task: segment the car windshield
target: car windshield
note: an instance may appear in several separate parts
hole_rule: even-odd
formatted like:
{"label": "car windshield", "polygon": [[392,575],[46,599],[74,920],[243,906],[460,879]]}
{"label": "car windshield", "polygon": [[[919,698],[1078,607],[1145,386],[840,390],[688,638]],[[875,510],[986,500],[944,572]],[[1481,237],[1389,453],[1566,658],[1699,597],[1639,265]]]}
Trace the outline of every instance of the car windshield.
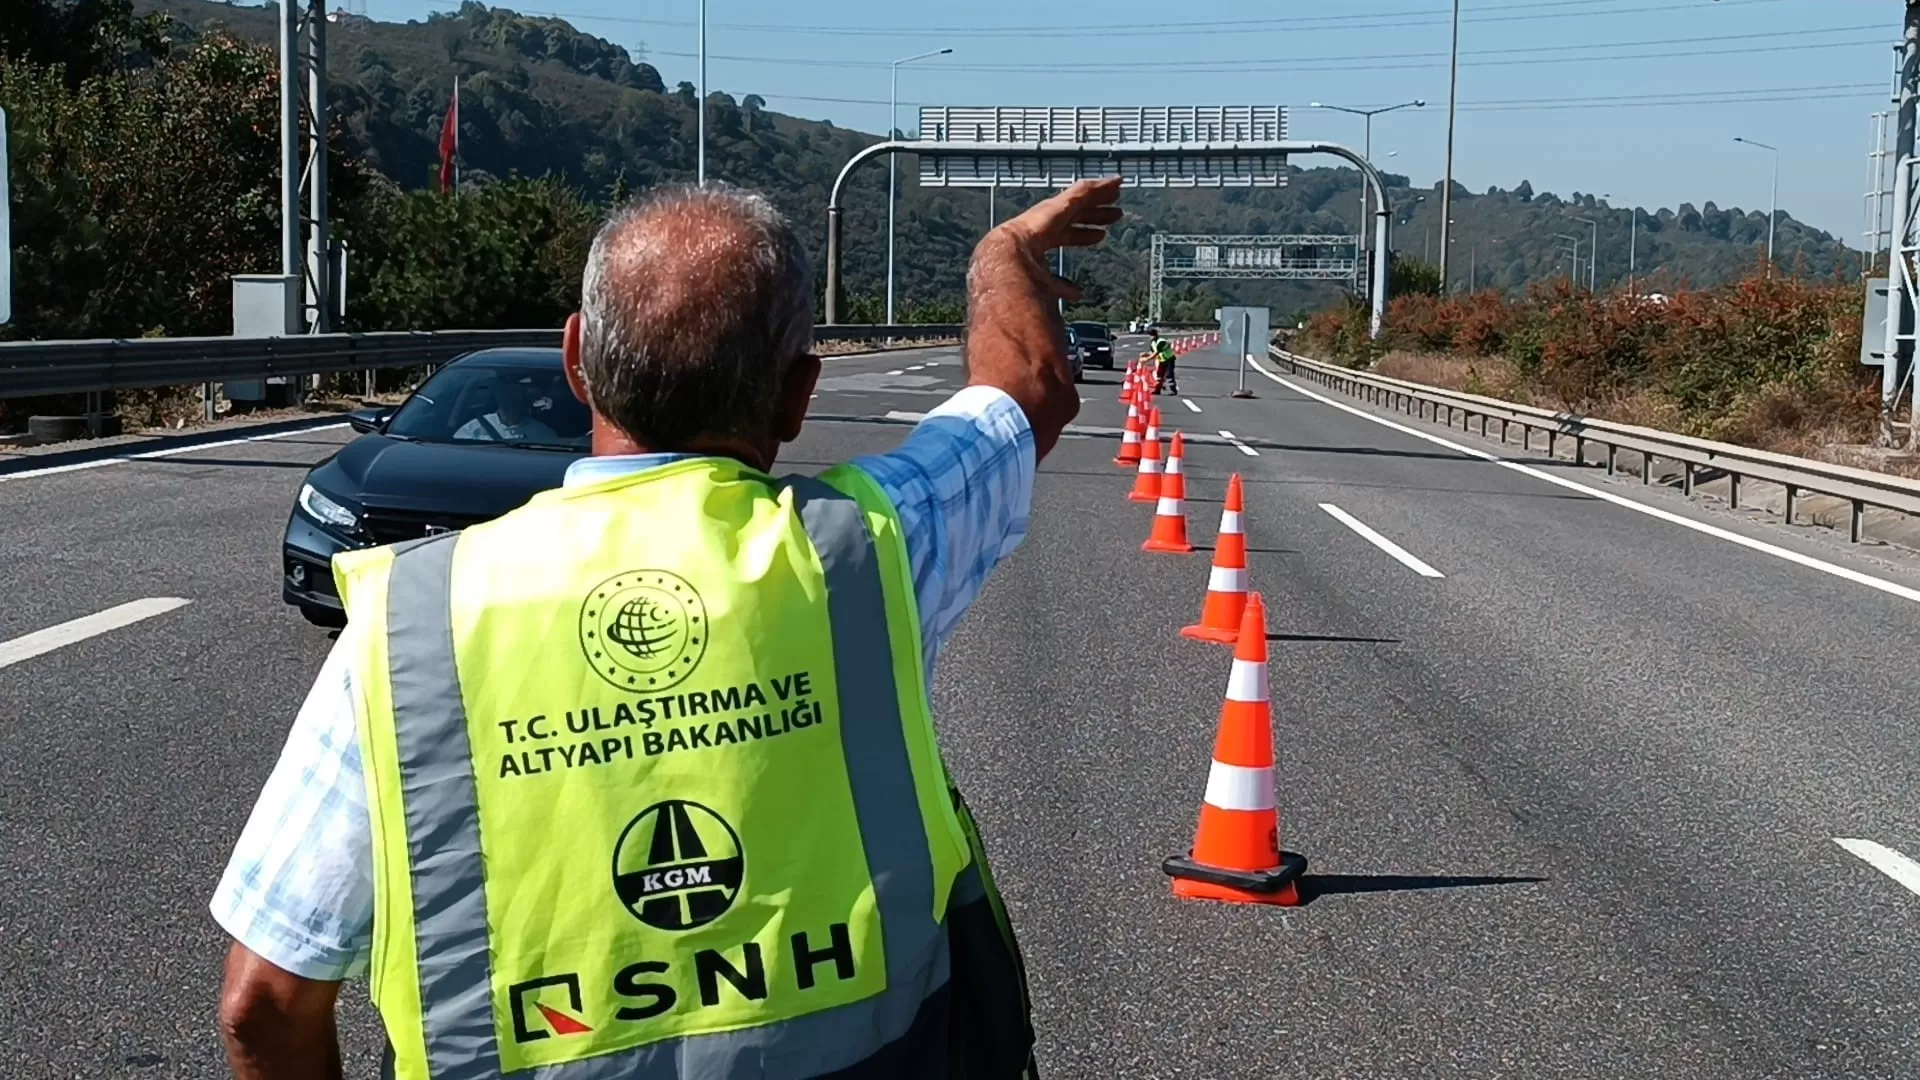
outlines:
{"label": "car windshield", "polygon": [[1104,339],[1108,337],[1108,329],[1104,324],[1082,322],[1072,324],[1071,329],[1080,335],[1096,339]]}
{"label": "car windshield", "polygon": [[485,363],[455,363],[433,376],[408,399],[384,429],[384,434],[409,440],[455,443],[502,443],[534,449],[561,450],[585,453],[590,449],[590,411],[571,394],[559,365],[492,360]]}

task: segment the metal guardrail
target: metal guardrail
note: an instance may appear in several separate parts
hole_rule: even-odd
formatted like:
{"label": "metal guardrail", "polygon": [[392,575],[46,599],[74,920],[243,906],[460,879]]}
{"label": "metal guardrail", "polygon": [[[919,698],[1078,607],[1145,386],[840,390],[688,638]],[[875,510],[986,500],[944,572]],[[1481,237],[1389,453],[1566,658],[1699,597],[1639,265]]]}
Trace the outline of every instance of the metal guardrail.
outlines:
{"label": "metal guardrail", "polygon": [[1797,496],[1808,492],[1844,500],[1850,505],[1850,540],[1860,542],[1865,508],[1870,505],[1920,517],[1920,482],[1894,475],[1759,450],[1437,388],[1325,364],[1273,347],[1269,354],[1299,376],[1378,405],[1469,432],[1476,417],[1479,435],[1487,436],[1490,422],[1498,421],[1499,440],[1506,443],[1511,427],[1521,427],[1523,442],[1531,449],[1535,430],[1545,431],[1547,454],[1553,456],[1560,438],[1573,438],[1575,461],[1588,465],[1588,443],[1604,448],[1604,466],[1610,476],[1618,471],[1616,458],[1620,449],[1640,453],[1640,481],[1652,483],[1654,458],[1681,464],[1681,490],[1690,496],[1701,479],[1723,474],[1729,481],[1729,505],[1740,508],[1740,480],[1748,478],[1780,484],[1785,492],[1785,520],[1792,524]]}
{"label": "metal guardrail", "polygon": [[[476,331],[390,332],[270,338],[209,337],[35,342],[0,342],[0,398],[72,394],[443,363],[471,350],[494,347],[558,347],[562,335],[558,329]],[[961,336],[959,324],[905,326],[853,325],[815,327],[816,341],[935,340]]]}

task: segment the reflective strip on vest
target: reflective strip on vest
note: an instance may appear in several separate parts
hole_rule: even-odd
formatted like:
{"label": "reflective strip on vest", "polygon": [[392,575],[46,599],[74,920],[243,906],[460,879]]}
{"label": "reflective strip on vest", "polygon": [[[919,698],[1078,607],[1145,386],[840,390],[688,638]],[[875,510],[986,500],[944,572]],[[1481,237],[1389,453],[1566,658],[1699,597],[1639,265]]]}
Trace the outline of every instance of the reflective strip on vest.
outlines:
{"label": "reflective strip on vest", "polygon": [[[839,694],[843,752],[881,919],[888,985],[883,992],[854,1003],[750,1028],[670,1040],[519,1073],[542,1080],[721,1080],[836,1073],[858,1078],[860,1062],[908,1034],[925,1003],[946,987],[950,970],[945,927],[935,922],[932,856],[918,807],[892,667],[872,659],[891,652],[878,553],[857,500],[818,479],[792,479],[798,513],[824,569]],[[455,534],[398,548],[388,581],[387,614],[392,706],[408,841],[423,1024],[429,1073],[435,1080],[496,1080],[499,1075],[479,813],[466,717],[458,682],[450,610]],[[971,866],[955,886],[955,899],[972,899],[984,889]],[[945,1024],[926,1032],[941,1042],[933,1051],[945,1055]]]}

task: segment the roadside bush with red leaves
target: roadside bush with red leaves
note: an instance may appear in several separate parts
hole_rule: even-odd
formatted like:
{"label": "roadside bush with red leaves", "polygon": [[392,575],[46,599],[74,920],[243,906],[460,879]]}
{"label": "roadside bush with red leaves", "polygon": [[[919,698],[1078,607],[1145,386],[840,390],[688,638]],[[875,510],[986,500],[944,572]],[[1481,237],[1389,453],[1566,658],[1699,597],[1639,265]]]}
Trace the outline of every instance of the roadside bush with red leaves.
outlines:
{"label": "roadside bush with red leaves", "polygon": [[1711,290],[1678,289],[1670,296],[1636,295],[1620,290],[1591,295],[1562,278],[1512,298],[1492,291],[1443,297],[1410,294],[1391,301],[1382,341],[1367,341],[1365,311],[1351,305],[1313,317],[1303,337],[1304,352],[1361,366],[1389,352],[1482,359],[1511,367],[1509,381],[1536,403],[1631,422],[1655,422],[1706,437],[1762,446],[1817,427],[1834,438],[1868,438],[1877,418],[1877,398],[1857,361],[1862,313],[1860,291],[1851,283],[1757,276]]}

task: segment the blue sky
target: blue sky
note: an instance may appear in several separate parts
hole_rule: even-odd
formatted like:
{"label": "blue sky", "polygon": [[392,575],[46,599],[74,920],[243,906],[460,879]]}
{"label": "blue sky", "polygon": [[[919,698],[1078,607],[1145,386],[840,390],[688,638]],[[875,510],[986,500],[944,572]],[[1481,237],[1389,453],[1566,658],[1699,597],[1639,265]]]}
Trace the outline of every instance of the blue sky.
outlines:
{"label": "blue sky", "polygon": [[[1885,108],[1903,4],[1890,0],[1464,0],[1455,178],[1476,191],[1530,180],[1538,191],[1611,193],[1613,205],[1675,206],[1684,201],[1765,211],[1773,155],[1733,142],[1738,135],[1780,147],[1780,208],[1860,247],[1871,113]],[[888,61],[943,46],[955,52],[900,68],[901,127],[911,128],[909,103],[1038,105],[1276,103],[1292,106],[1292,134],[1361,144],[1361,118],[1307,107],[1311,101],[1375,107],[1424,97],[1428,106],[1375,118],[1374,151],[1383,166],[1425,185],[1441,177],[1444,160],[1450,0],[1189,0],[1176,4],[1113,0],[1103,5],[1041,5],[1029,0],[903,3],[898,0],[708,0],[709,89],[760,94],[777,110],[877,132],[887,125]],[[523,0],[518,10],[557,15],[639,53],[671,83],[694,78],[696,0]],[[379,19],[419,18],[452,2],[367,0],[368,14]],[[1072,12],[1070,23],[1035,22],[1045,9]]]}

